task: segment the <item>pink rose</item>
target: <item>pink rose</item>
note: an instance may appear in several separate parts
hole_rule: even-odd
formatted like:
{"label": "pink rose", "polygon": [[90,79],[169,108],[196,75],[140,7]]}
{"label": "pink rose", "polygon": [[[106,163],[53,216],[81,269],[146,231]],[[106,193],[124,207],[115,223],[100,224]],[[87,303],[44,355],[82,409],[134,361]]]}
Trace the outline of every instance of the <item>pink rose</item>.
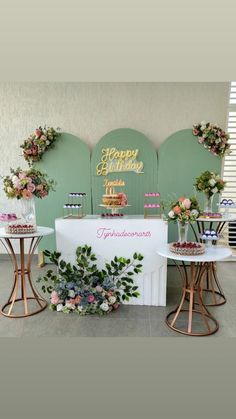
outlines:
{"label": "pink rose", "polygon": [[37,155],[38,153],[38,148],[34,146],[33,148],[32,146],[32,155]]}
{"label": "pink rose", "polygon": [[191,205],[191,202],[187,197],[183,202],[184,207],[187,209],[189,209]]}
{"label": "pink rose", "polygon": [[27,176],[26,172],[20,172],[18,176],[19,176],[19,180],[20,178],[21,180],[26,178]]}
{"label": "pink rose", "polygon": [[87,298],[88,302],[90,302],[90,303],[94,301],[95,299],[95,298],[91,293]]}
{"label": "pink rose", "polygon": [[103,290],[103,288],[102,287],[98,285],[97,287],[96,285],[96,291],[98,292],[102,292]]}
{"label": "pink rose", "polygon": [[41,135],[40,140],[42,141],[46,141],[46,139],[47,139],[45,135]]}
{"label": "pink rose", "polygon": [[16,179],[13,183],[14,187],[17,189],[22,189],[23,187],[21,184],[19,178],[17,181]]}
{"label": "pink rose", "polygon": [[199,137],[198,140],[198,141],[201,145],[204,141],[204,138],[203,137]]}
{"label": "pink rose", "polygon": [[56,305],[58,304],[60,300],[58,295],[56,291],[52,291],[51,296],[51,304],[55,304]]}
{"label": "pink rose", "polygon": [[31,149],[28,149],[23,152],[27,155],[31,155],[32,153]]}
{"label": "pink rose", "polygon": [[42,133],[43,132],[39,129],[36,129],[35,131],[35,135],[36,137],[40,137]]}
{"label": "pink rose", "polygon": [[41,190],[40,193],[40,197],[42,198],[48,195],[48,192],[45,190]]}
{"label": "pink rose", "polygon": [[22,192],[22,195],[24,199],[31,199],[33,196],[31,192],[26,189],[25,188]]}
{"label": "pink rose", "polygon": [[199,131],[196,127],[193,131],[193,135],[198,135]]}
{"label": "pink rose", "polygon": [[186,198],[185,197],[181,197],[177,200],[182,203]]}
{"label": "pink rose", "polygon": [[179,206],[175,206],[173,209],[174,213],[177,215],[181,213],[181,208]]}
{"label": "pink rose", "polygon": [[29,183],[27,186],[27,190],[33,193],[35,190],[35,185],[33,183]]}

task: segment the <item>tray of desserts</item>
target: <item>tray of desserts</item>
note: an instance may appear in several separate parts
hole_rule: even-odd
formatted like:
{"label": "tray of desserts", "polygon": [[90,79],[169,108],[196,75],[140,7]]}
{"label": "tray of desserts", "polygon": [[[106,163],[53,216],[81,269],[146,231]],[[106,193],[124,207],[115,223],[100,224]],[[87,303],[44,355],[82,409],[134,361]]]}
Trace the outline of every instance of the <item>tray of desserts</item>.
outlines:
{"label": "tray of desserts", "polygon": [[188,256],[196,255],[200,255],[205,253],[205,245],[201,243],[195,242],[172,242],[174,243],[170,243],[169,247],[170,251],[176,254]]}
{"label": "tray of desserts", "polygon": [[218,234],[217,233],[215,230],[205,230],[199,237],[201,238],[199,239],[210,241],[215,241],[219,240],[222,236]]}
{"label": "tray of desserts", "polygon": [[206,218],[218,219],[222,218],[222,214],[217,212],[202,212],[201,214],[200,212],[199,218],[204,218],[208,219]]}
{"label": "tray of desserts", "polygon": [[219,208],[226,208],[224,209],[232,208],[236,208],[236,206],[235,202],[231,199],[222,199],[219,204],[218,203]]}
{"label": "tray of desserts", "polygon": [[35,233],[37,230],[36,226],[32,224],[20,224],[16,223],[14,224],[10,224],[5,227],[5,229],[6,233],[11,234],[28,234]]}
{"label": "tray of desserts", "polygon": [[0,221],[3,222],[9,222],[16,221],[18,218],[15,213],[0,213]]}

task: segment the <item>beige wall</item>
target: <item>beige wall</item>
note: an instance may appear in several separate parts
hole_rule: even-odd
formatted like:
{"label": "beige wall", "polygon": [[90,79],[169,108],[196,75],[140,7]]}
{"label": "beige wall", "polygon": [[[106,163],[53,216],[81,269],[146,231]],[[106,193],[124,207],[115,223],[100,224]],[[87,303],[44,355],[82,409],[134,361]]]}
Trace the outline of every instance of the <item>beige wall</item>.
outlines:
{"label": "beige wall", "polygon": [[[178,130],[186,128],[191,128],[193,123],[200,121],[204,119],[225,126],[227,109],[229,83],[79,83],[0,83],[0,175],[8,173],[9,167],[24,166],[25,162],[20,155],[22,151],[19,147],[25,137],[31,133],[37,125],[46,124],[54,126],[78,136],[92,148],[103,135],[113,129],[121,127],[128,127],[136,129],[144,133],[158,149],[160,145],[169,135]],[[0,191],[0,206],[3,206],[4,197]]]}

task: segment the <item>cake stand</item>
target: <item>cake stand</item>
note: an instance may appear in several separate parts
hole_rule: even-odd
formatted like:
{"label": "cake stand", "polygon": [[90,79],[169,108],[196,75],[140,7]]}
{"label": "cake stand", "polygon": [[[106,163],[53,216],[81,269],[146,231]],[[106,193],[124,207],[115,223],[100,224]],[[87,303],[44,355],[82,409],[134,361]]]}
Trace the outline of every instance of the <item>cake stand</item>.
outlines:
{"label": "cake stand", "polygon": [[128,204],[124,206],[118,205],[110,205],[100,204],[99,207],[102,207],[108,209],[106,210],[111,210],[111,214],[117,214],[119,211],[121,209],[132,206]]}
{"label": "cake stand", "polygon": [[224,213],[223,214],[225,218],[229,218],[231,216],[230,209],[234,209],[236,208],[236,204],[228,205],[227,203],[226,205],[222,204],[218,204],[218,206],[220,209],[224,209]]}

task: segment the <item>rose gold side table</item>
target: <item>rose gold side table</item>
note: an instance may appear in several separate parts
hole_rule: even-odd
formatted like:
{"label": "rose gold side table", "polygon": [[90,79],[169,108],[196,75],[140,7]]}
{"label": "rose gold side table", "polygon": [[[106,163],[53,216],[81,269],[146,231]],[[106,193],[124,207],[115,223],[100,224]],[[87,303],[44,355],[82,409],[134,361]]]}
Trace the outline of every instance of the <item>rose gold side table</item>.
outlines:
{"label": "rose gold side table", "polygon": [[[203,280],[203,299],[206,306],[219,306],[225,304],[227,301],[225,294],[222,288],[217,274],[215,261],[213,261],[207,265]],[[210,218],[200,217],[196,220],[197,232],[194,227],[192,223],[191,226],[194,233],[196,240],[202,242],[198,235],[202,235],[205,230],[212,230],[213,226],[218,235],[222,233],[227,222],[236,221],[235,215],[229,214],[226,218],[223,214],[221,218]]]}
{"label": "rose gold side table", "polygon": [[[1,314],[7,317],[14,318],[18,318],[31,316],[40,312],[47,307],[47,303],[44,298],[39,295],[32,282],[31,275],[31,263],[35,250],[43,236],[51,235],[55,231],[51,228],[38,226],[36,233],[24,234],[10,234],[6,233],[4,228],[0,228],[0,240],[11,258],[14,270],[14,280],[12,289],[9,297],[6,303],[1,307]],[[20,260],[18,264],[13,242],[19,241],[20,253]],[[28,238],[30,242],[28,256],[25,255],[25,241]],[[29,302],[33,300],[36,304],[36,308],[32,310],[29,306]],[[15,312],[14,308],[22,308],[16,312]]]}
{"label": "rose gold side table", "polygon": [[[216,332],[219,327],[218,321],[211,314],[203,301],[202,294],[202,279],[209,262],[222,260],[231,256],[232,254],[231,250],[225,247],[215,246],[207,248],[205,254],[194,256],[190,256],[178,255],[170,251],[168,244],[166,246],[156,252],[161,256],[172,259],[175,263],[181,275],[183,282],[182,295],[179,305],[167,315],[166,320],[167,325],[174,331],[190,336],[207,336]],[[190,262],[190,267],[185,264]]]}

